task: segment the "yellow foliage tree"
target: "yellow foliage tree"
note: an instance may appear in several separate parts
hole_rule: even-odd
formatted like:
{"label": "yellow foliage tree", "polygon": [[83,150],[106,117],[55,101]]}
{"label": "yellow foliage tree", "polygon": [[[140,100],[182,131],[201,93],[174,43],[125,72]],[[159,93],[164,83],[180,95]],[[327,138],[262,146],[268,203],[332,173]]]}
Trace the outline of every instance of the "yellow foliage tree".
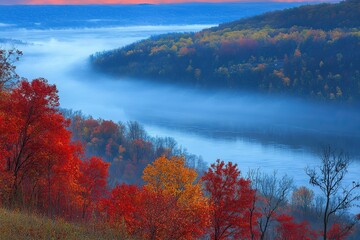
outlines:
{"label": "yellow foliage tree", "polygon": [[[195,170],[185,166],[185,161],[183,157],[174,156],[169,159],[164,156],[157,158],[152,164],[149,164],[144,170],[142,178],[146,183],[145,187],[147,191],[162,195],[169,195],[173,197],[177,208],[176,212],[176,220],[177,228],[182,229],[187,229],[194,234],[198,236],[204,232],[209,223],[209,207],[207,199],[203,194],[200,183],[196,182],[197,174]],[[183,239],[192,239],[189,235]]]}
{"label": "yellow foliage tree", "polygon": [[142,178],[147,184],[145,186],[148,190],[156,192],[162,191],[175,197],[181,201],[186,200],[188,201],[195,200],[195,196],[198,199],[202,197],[201,185],[199,183],[195,183],[197,176],[197,174],[195,170],[185,166],[185,159],[182,157],[174,156],[169,159],[163,156],[155,160],[153,164],[149,164],[144,170]]}

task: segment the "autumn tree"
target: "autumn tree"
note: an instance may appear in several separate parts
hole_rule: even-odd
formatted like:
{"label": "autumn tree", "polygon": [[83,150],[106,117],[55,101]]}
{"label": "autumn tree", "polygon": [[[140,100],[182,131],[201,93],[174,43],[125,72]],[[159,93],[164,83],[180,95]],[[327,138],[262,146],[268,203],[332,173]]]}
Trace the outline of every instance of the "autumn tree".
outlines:
{"label": "autumn tree", "polygon": [[6,160],[9,156],[10,152],[6,144],[13,138],[14,129],[17,125],[13,122],[6,121],[8,113],[5,110],[7,103],[8,105],[9,97],[8,87],[12,81],[17,79],[18,77],[15,71],[16,68],[13,63],[18,60],[18,59],[22,52],[15,50],[8,50],[0,48],[0,187],[0,204],[6,202],[6,198],[7,198],[11,189],[11,185],[12,177],[10,173],[6,171]]}
{"label": "autumn tree", "polygon": [[145,183],[145,190],[155,194],[155,199],[162,198],[170,198],[173,204],[168,205],[168,203],[166,208],[160,205],[154,205],[158,214],[173,215],[172,220],[167,222],[167,224],[163,227],[167,229],[166,234],[160,238],[183,239],[193,239],[202,235],[203,234],[208,223],[208,207],[206,198],[203,195],[200,183],[195,183],[197,176],[196,171],[185,166],[185,160],[181,157],[174,156],[168,159],[164,156],[155,160],[153,164],[149,164],[144,170],[143,177],[142,177]]}
{"label": "autumn tree", "polygon": [[[50,203],[54,192],[50,193],[54,182],[60,179],[64,180],[62,186],[69,186],[75,187],[75,178],[78,167],[78,159],[76,155],[76,147],[71,145],[70,132],[66,130],[68,123],[58,110],[59,105],[57,91],[55,85],[49,85],[45,79],[36,79],[31,82],[22,80],[16,88],[10,90],[7,94],[6,100],[1,103],[1,111],[3,120],[1,125],[5,124],[6,130],[0,134],[2,139],[6,135],[8,139],[4,143],[7,154],[2,160],[4,165],[2,167],[7,176],[11,177],[9,180],[11,187],[7,202],[12,205],[17,204],[24,204],[28,205],[38,199],[46,209],[50,209],[52,205]],[[59,198],[60,191],[56,191]]]}
{"label": "autumn tree", "polygon": [[118,227],[124,224],[127,231],[131,234],[137,236],[142,239],[195,239],[204,234],[208,221],[208,207],[206,199],[202,193],[200,184],[195,182],[196,174],[194,170],[184,166],[184,159],[180,157],[172,157],[170,160],[165,157],[160,157],[152,164],[147,166],[144,171],[143,179],[146,183],[144,187],[140,187],[124,184],[116,187],[111,191],[110,198],[102,201],[101,207],[107,218],[111,226]]}
{"label": "autumn tree", "polygon": [[17,49],[6,50],[0,49],[0,180],[1,184],[0,193],[1,201],[9,205],[21,204],[27,208],[36,207],[51,215],[55,210],[60,214],[60,203],[64,203],[64,199],[69,202],[75,199],[73,194],[71,199],[69,193],[75,193],[76,178],[79,162],[77,151],[78,147],[71,143],[70,131],[65,130],[69,123],[58,111],[58,99],[56,87],[48,84],[45,79],[36,79],[31,82],[24,80],[18,83],[19,76],[15,72],[16,68],[14,64],[23,53]]}
{"label": "autumn tree", "polygon": [[[240,177],[240,172],[237,168],[237,165],[230,162],[226,164],[223,161],[217,160],[217,162],[210,167],[207,172],[203,175],[202,180],[204,183],[206,192],[209,194],[209,199],[212,211],[211,212],[211,225],[210,232],[211,238],[215,240],[224,239],[250,239],[252,234],[257,235],[259,234],[251,231],[250,223],[255,224],[250,220],[248,208],[250,208],[255,191],[250,188],[250,181]],[[256,222],[256,216],[251,220]]]}
{"label": "autumn tree", "polygon": [[176,200],[173,195],[150,191],[143,187],[139,187],[134,185],[129,185],[123,184],[115,187],[112,191],[109,199],[104,199],[101,204],[102,212],[106,214],[106,219],[109,225],[116,228],[123,227],[130,235],[137,236],[142,239],[189,239],[189,234],[181,235],[183,234],[182,230],[187,230],[178,225],[182,218],[179,211]]}
{"label": "autumn tree", "polygon": [[110,164],[105,162],[99,157],[93,157],[86,159],[81,163],[80,168],[80,172],[79,183],[81,188],[82,208],[82,218],[84,219],[87,212],[89,208],[94,209],[100,199],[105,197],[107,193],[107,179],[109,175],[108,170]]}
{"label": "autumn tree", "polygon": [[325,204],[322,217],[323,219],[323,240],[329,239],[328,235],[330,220],[337,213],[348,209],[352,207],[356,201],[360,200],[360,195],[355,191],[360,188],[360,183],[353,181],[352,185],[347,187],[343,187],[343,181],[350,163],[349,155],[332,149],[329,145],[323,149],[321,156],[321,165],[316,168],[307,168],[306,173],[310,179],[310,184],[319,188],[325,198]]}
{"label": "autumn tree", "polygon": [[285,214],[281,214],[277,216],[276,215],[276,219],[278,223],[278,224],[276,228],[276,235],[275,239],[278,240],[313,240],[318,238],[317,233],[316,231],[311,229],[311,228],[307,222],[296,223],[293,217]]}
{"label": "autumn tree", "polygon": [[79,192],[79,185],[78,183],[80,160],[82,149],[80,145],[71,143],[70,138],[71,138],[70,133],[64,128],[56,134],[54,131],[47,139],[47,145],[42,145],[48,149],[38,156],[41,159],[34,159],[34,164],[38,164],[40,165],[28,170],[34,173],[24,176],[24,180],[20,184],[22,188],[21,192],[25,205],[35,207],[40,211],[48,214],[49,217],[60,216],[68,218],[74,217],[73,216],[72,208],[77,206],[77,196]]}

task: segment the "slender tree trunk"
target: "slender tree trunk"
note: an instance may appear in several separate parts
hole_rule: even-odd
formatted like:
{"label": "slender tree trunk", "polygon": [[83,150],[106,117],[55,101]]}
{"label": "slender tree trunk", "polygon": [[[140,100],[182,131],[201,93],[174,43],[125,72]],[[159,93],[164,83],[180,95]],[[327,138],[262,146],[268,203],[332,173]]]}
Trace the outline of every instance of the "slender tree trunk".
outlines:
{"label": "slender tree trunk", "polygon": [[330,201],[329,197],[327,197],[325,210],[323,220],[324,227],[323,240],[327,240],[327,229],[328,219],[328,215],[329,201]]}
{"label": "slender tree trunk", "polygon": [[266,217],[265,225],[263,230],[261,230],[261,234],[260,239],[263,240],[265,239],[265,234],[267,230],[268,225],[270,220],[271,215],[270,215]]}
{"label": "slender tree trunk", "polygon": [[250,226],[249,224],[250,229],[251,239],[254,240],[255,238],[254,228],[253,223],[253,217],[255,209],[256,199],[256,193],[253,198],[252,205],[253,206],[249,209],[250,215],[249,219],[250,223]]}
{"label": "slender tree trunk", "polygon": [[16,203],[18,192],[17,175],[18,174],[14,174],[14,178],[9,197],[9,203],[10,207],[14,207]]}
{"label": "slender tree trunk", "polygon": [[85,219],[86,209],[87,208],[86,205],[86,199],[83,204],[82,215],[82,216],[83,221]]}

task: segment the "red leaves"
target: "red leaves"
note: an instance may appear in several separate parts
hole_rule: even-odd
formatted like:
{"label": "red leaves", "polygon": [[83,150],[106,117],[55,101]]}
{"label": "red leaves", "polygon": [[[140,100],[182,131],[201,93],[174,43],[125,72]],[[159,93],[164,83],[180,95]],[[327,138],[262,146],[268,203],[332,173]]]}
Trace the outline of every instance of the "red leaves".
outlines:
{"label": "red leaves", "polygon": [[102,206],[104,212],[110,225],[116,227],[123,224],[130,234],[138,236],[142,239],[194,239],[200,236],[204,233],[197,223],[191,220],[197,218],[201,213],[180,206],[177,199],[173,195],[160,191],[155,192],[144,188],[140,188],[133,185],[120,185],[113,189],[109,200],[104,200]]}
{"label": "red leaves", "polygon": [[[18,87],[9,92],[8,97],[5,102],[1,105],[1,111],[4,115],[4,122],[10,127],[5,130],[8,137],[5,144],[9,154],[6,160],[6,171],[13,175],[12,189],[9,201],[20,201],[19,197],[24,195],[19,193],[21,184],[34,185],[20,189],[38,189],[44,181],[40,178],[46,178],[50,182],[51,175],[54,174],[54,167],[57,163],[61,164],[71,158],[70,133],[66,129],[68,123],[58,111],[58,99],[56,87],[53,85],[49,85],[45,79],[36,79],[31,82],[21,81]],[[31,200],[25,196],[25,200]]]}
{"label": "red leaves", "polygon": [[46,213],[50,216],[74,217],[82,209],[83,213],[101,197],[106,189],[107,170],[109,165],[97,158],[93,158],[82,163],[80,159],[82,151],[81,146],[71,143],[71,133],[66,129],[69,123],[58,110],[59,102],[56,86],[48,84],[45,79],[36,79],[31,82],[21,81],[17,87],[7,92],[1,92],[0,113],[0,137],[1,149],[0,162],[1,182],[6,181],[6,186],[2,185],[0,193],[3,201],[12,206],[19,204],[24,204],[30,209],[36,207],[38,211]]}
{"label": "red leaves", "polygon": [[107,179],[109,175],[108,170],[110,164],[105,162],[100,158],[96,157],[92,157],[81,162],[80,168],[81,174],[79,179],[79,183],[81,188],[82,206],[82,218],[85,218],[86,213],[89,209],[93,209],[96,205],[99,200],[107,195]]}
{"label": "red leaves", "polygon": [[205,184],[205,190],[210,194],[210,202],[213,210],[211,215],[212,229],[209,230],[213,239],[220,239],[235,238],[237,239],[250,238],[250,225],[248,209],[252,207],[252,201],[255,191],[250,188],[250,181],[240,178],[240,174],[236,164],[234,165],[230,162],[225,165],[224,161],[217,160],[216,164],[212,164],[208,171],[206,172],[202,178]]}
{"label": "red leaves", "polygon": [[345,239],[351,234],[353,229],[351,228],[354,227],[350,225],[348,226],[345,224],[334,223],[330,229],[327,233],[327,238],[330,240],[341,240]]}
{"label": "red leaves", "polygon": [[112,190],[110,199],[103,201],[102,207],[109,222],[112,226],[117,226],[123,223],[130,234],[134,234],[142,239],[196,239],[204,234],[208,223],[208,215],[209,211],[206,199],[203,195],[200,184],[195,183],[196,175],[194,170],[184,166],[184,159],[177,157],[169,159],[162,157],[156,160],[153,164],[148,166],[144,171],[143,179],[148,183],[142,188],[129,185],[124,185],[118,186]]}
{"label": "red leaves", "polygon": [[317,239],[318,235],[317,235],[316,231],[312,230],[307,222],[295,223],[293,217],[288,215],[283,214],[276,217],[276,219],[279,224],[276,229],[277,231],[277,235],[275,239],[282,240],[299,240],[297,239],[308,240]]}

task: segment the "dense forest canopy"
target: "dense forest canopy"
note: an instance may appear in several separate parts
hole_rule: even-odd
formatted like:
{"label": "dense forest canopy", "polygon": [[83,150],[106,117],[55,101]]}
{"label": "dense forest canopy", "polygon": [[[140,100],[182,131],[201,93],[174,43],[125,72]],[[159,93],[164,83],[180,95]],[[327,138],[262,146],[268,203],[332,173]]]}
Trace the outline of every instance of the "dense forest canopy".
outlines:
{"label": "dense forest canopy", "polygon": [[91,57],[91,62],[96,70],[112,74],[116,76],[127,76],[149,78],[168,83],[184,84],[202,88],[247,89],[269,93],[289,94],[302,97],[345,102],[352,102],[359,101],[360,93],[360,19],[360,1],[349,0],[334,4],[327,4],[311,5],[273,12],[224,24],[195,33],[174,33],[157,36],[114,50],[96,54]]}

